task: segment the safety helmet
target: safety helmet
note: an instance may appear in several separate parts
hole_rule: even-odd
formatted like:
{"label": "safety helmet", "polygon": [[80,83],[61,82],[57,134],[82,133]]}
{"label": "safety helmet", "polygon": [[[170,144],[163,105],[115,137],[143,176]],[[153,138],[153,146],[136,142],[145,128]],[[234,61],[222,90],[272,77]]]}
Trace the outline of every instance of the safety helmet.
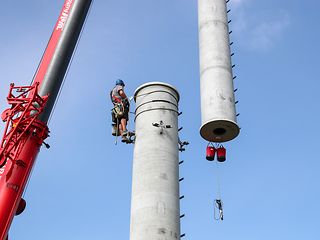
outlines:
{"label": "safety helmet", "polygon": [[119,79],[116,81],[116,85],[125,86],[124,82],[122,81],[124,80]]}

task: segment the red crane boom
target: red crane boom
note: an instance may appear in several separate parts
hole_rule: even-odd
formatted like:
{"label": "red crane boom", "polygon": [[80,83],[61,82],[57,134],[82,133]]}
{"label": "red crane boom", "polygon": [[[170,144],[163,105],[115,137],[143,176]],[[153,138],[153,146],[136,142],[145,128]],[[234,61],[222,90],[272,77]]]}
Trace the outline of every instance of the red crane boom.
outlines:
{"label": "red crane boom", "polygon": [[7,99],[11,107],[4,111],[1,116],[6,125],[5,130],[0,145],[0,240],[7,239],[9,229],[14,217],[22,212],[25,206],[25,201],[21,198],[33,167],[38,153],[44,140],[48,137],[48,131],[47,122],[51,113],[78,40],[92,1],[93,0],[65,0],[64,4],[52,34],[35,75],[31,86],[21,86],[17,87],[13,84],[11,84]]}

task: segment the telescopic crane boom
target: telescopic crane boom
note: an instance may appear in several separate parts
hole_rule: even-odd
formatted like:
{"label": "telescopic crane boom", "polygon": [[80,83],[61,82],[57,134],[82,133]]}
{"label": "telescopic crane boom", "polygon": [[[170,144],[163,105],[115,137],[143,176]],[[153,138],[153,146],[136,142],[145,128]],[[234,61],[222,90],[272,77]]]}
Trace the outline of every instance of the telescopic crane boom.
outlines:
{"label": "telescopic crane boom", "polygon": [[11,83],[7,99],[11,107],[3,112],[1,116],[2,120],[6,123],[5,131],[2,138],[0,148],[0,240],[7,239],[9,229],[15,214],[20,214],[25,205],[25,201],[21,198],[38,153],[43,142],[48,136],[49,131],[47,125],[48,120],[51,113],[71,59],[83,26],[91,4],[92,0],[65,0],[64,4],[52,34],[35,75],[31,86],[21,86],[17,87]]}

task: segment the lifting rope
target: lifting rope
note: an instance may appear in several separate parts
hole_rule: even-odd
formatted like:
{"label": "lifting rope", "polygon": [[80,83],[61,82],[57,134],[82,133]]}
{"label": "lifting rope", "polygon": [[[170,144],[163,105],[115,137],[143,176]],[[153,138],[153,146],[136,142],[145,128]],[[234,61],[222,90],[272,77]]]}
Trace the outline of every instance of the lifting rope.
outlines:
{"label": "lifting rope", "polygon": [[117,145],[118,138],[119,128],[119,120],[120,119],[116,118],[116,122],[117,120],[116,125],[116,132],[115,141],[115,145]]}
{"label": "lifting rope", "polygon": [[206,159],[209,161],[213,161],[216,154],[217,154],[217,160],[215,164],[215,168],[216,186],[216,197],[215,197],[213,205],[214,209],[214,219],[218,221],[223,219],[223,203],[221,199],[221,188],[219,170],[219,163],[225,161],[225,150],[222,144],[209,142],[208,143],[206,151]]}
{"label": "lifting rope", "polygon": [[[217,161],[216,164],[216,190],[216,198],[214,201],[214,219],[218,221],[221,220],[223,220],[223,204],[221,196],[221,187],[220,180],[219,169],[219,165]],[[216,144],[216,148],[220,147],[219,146],[219,144]]]}
{"label": "lifting rope", "polygon": [[217,161],[216,164],[216,179],[217,193],[216,191],[217,195],[217,198],[220,199],[221,199],[221,187],[220,180],[219,169],[219,165]]}

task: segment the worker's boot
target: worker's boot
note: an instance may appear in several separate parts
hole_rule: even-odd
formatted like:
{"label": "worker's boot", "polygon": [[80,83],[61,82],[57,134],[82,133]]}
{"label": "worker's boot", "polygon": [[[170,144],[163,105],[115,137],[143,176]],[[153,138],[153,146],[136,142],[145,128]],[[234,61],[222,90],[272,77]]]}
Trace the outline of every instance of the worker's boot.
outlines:
{"label": "worker's boot", "polygon": [[128,131],[127,134],[128,138],[129,137],[135,136],[135,132],[134,131],[130,132],[132,131]]}
{"label": "worker's boot", "polygon": [[127,144],[131,144],[134,143],[134,139],[135,140],[132,136],[130,137],[128,136],[124,138],[123,137],[122,142],[123,142]]}
{"label": "worker's boot", "polygon": [[131,140],[126,136],[122,136],[122,140],[121,141],[125,143],[127,143]]}

